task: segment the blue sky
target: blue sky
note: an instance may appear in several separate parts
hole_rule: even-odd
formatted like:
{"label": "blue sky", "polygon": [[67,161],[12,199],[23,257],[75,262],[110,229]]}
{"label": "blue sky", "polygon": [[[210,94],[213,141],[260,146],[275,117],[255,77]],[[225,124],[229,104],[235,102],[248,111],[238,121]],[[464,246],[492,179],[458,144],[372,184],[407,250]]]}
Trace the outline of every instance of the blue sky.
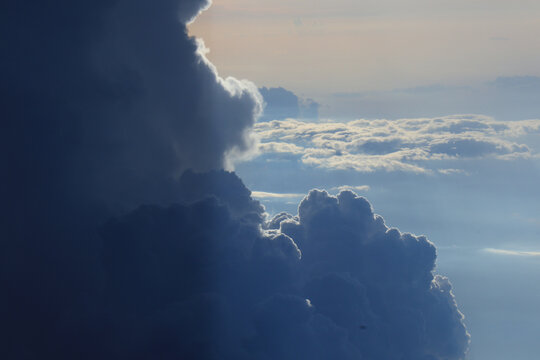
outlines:
{"label": "blue sky", "polygon": [[200,35],[211,50],[209,56],[222,74],[249,79],[262,86],[281,86],[309,97],[337,92],[383,91],[432,85],[455,86],[472,85],[492,81],[500,76],[532,75],[540,76],[537,66],[540,56],[537,36],[540,7],[535,0],[499,1],[478,0],[436,1],[421,0],[401,1],[397,0],[363,1],[338,0],[334,1],[280,0],[274,1],[218,0],[189,28],[192,33]]}
{"label": "blue sky", "polygon": [[[537,1],[442,1],[362,1],[274,2],[218,0],[189,30],[202,38],[211,51],[207,56],[218,66],[220,74],[252,79],[258,86],[279,87],[268,99],[266,111],[255,129],[259,143],[258,153],[250,161],[237,164],[236,171],[271,213],[296,212],[297,202],[312,188],[326,189],[334,194],[347,187],[367,197],[389,225],[411,233],[427,235],[438,247],[437,271],[449,276],[472,338],[469,359],[529,359],[539,356],[535,337],[540,331],[540,286],[536,280],[540,275],[540,71],[540,41],[536,35],[540,30],[540,7]],[[305,101],[316,104],[318,112],[305,115]]]}

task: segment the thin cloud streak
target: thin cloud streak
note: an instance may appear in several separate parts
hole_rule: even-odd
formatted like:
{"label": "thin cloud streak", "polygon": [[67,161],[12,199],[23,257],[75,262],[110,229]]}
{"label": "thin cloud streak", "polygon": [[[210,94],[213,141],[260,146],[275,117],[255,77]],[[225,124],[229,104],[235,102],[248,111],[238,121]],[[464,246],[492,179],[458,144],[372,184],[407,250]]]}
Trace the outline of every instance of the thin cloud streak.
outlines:
{"label": "thin cloud streak", "polygon": [[483,248],[482,251],[493,254],[501,255],[516,256],[536,257],[540,257],[540,252],[536,251],[524,251],[508,250],[504,249],[488,248]]}
{"label": "thin cloud streak", "polygon": [[305,194],[295,193],[276,193],[270,192],[256,191],[252,191],[251,194],[254,198],[299,198],[305,196]]}
{"label": "thin cloud streak", "polygon": [[340,186],[334,187],[330,190],[346,191],[344,190],[368,191],[370,190],[370,186],[368,185],[361,185],[353,186],[347,185],[344,185]]}

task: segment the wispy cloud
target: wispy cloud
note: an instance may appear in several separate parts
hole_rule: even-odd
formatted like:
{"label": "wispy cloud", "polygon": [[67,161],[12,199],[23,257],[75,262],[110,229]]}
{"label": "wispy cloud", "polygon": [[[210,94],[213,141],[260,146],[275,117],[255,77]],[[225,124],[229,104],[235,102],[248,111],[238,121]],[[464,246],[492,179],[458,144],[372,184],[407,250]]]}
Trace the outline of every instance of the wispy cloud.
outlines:
{"label": "wispy cloud", "polygon": [[[303,164],[332,169],[351,169],[363,172],[369,172],[378,170],[426,173],[434,170],[442,174],[455,174],[463,171],[459,169],[437,169],[435,161],[448,160],[491,158],[505,160],[538,156],[525,144],[517,142],[517,137],[528,134],[540,134],[540,120],[504,121],[497,121],[490,117],[479,115],[455,115],[445,117],[389,120],[367,120],[363,119],[346,122],[305,122],[293,119],[279,120],[255,124],[255,130],[261,142],[259,151],[263,153],[288,153],[299,156]],[[431,162],[432,166],[425,163]]]}
{"label": "wispy cloud", "polygon": [[501,255],[518,256],[536,257],[540,256],[540,252],[536,251],[524,251],[510,250],[504,249],[488,248],[484,248],[483,251],[489,253]]}
{"label": "wispy cloud", "polygon": [[341,185],[343,186],[339,186],[331,188],[331,190],[344,191],[344,190],[363,191],[369,191],[370,187],[371,186],[365,185],[358,185],[354,186],[348,185]]}
{"label": "wispy cloud", "polygon": [[252,190],[251,195],[256,198],[296,198],[305,196],[305,194],[297,193],[277,193],[269,192],[257,191],[253,191]]}
{"label": "wispy cloud", "polygon": [[447,175],[456,174],[463,174],[467,175],[469,174],[465,171],[461,169],[457,169],[450,168],[446,169],[438,169],[437,171],[441,174]]}

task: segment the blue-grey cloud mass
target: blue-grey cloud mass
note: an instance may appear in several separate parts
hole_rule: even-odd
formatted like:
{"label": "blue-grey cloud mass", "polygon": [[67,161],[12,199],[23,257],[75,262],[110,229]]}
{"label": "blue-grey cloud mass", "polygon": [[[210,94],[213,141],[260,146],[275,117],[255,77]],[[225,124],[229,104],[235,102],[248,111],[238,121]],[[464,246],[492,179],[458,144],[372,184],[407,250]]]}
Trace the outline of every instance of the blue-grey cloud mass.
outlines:
{"label": "blue-grey cloud mass", "polygon": [[254,84],[232,78],[222,79],[204,56],[203,44],[186,34],[186,26],[209,2],[196,0],[120,1],[87,4],[74,2],[8,1],[1,3],[2,35],[6,55],[2,59],[2,159],[4,166],[0,236],[1,325],[0,354],[1,359],[383,359],[464,359],[470,340],[447,279],[434,274],[436,250],[429,240],[388,228],[367,201],[348,190],[334,197],[315,189],[300,203],[297,215],[282,214],[268,221],[262,206],[234,173],[224,171],[233,157],[250,151],[254,143],[249,132],[262,108],[262,98]]}
{"label": "blue-grey cloud mass", "polygon": [[279,120],[288,118],[317,120],[318,118],[320,104],[313,100],[308,98],[301,98],[292,92],[281,87],[273,88],[261,87],[259,89],[264,101],[264,110],[262,115],[259,119],[259,121]]}
{"label": "blue-grey cloud mass", "polygon": [[[100,226],[93,240],[100,249],[93,254],[87,254],[77,268],[82,274],[70,274],[83,289],[73,298],[78,289],[68,289],[44,269],[39,278],[45,277],[44,291],[51,290],[51,282],[59,287],[38,305],[39,312],[24,303],[25,316],[12,319],[27,337],[17,339],[18,332],[8,334],[7,357],[106,358],[286,359],[396,359],[463,359],[468,346],[469,338],[447,279],[433,273],[436,257],[435,246],[425,238],[402,233],[385,225],[382,217],[374,214],[368,201],[347,190],[334,197],[315,189],[301,202],[296,216],[281,214],[267,222],[263,222],[263,209],[233,173],[216,171],[205,174],[186,173],[181,186],[197,182],[199,199],[167,206],[144,205],[125,215],[110,219]],[[35,324],[43,325],[50,333],[33,335]],[[238,196],[231,197],[228,189],[237,189]],[[34,284],[25,282],[27,292]]]}
{"label": "blue-grey cloud mass", "polygon": [[[167,199],[170,184],[166,182],[188,168],[206,170],[223,167],[231,155],[249,150],[253,144],[248,131],[262,107],[260,95],[253,84],[231,78],[218,78],[215,68],[201,55],[201,46],[196,39],[188,37],[185,25],[181,22],[194,17],[206,1],[160,1],[153,3],[141,1],[96,2],[88,5],[72,4],[66,1],[50,4],[35,1],[7,2],[3,5],[4,24],[9,30],[2,33],[8,50],[2,68],[5,75],[2,86],[6,127],[2,134],[6,162],[18,160],[8,181],[50,181],[66,191],[72,190],[73,184],[79,184],[109,203],[131,202],[135,195],[141,202]],[[69,182],[60,184],[59,180],[69,178]]]}

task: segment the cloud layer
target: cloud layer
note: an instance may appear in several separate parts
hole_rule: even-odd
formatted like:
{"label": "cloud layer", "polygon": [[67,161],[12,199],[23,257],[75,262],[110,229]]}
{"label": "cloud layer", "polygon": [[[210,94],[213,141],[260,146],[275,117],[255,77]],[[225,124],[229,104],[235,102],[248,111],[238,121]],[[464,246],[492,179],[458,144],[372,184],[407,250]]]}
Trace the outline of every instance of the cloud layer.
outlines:
{"label": "cloud layer", "polygon": [[[508,122],[496,121],[489,117],[473,115],[457,115],[448,117],[389,120],[357,120],[343,123],[333,122],[310,123],[291,119],[256,124],[255,129],[261,140],[260,149],[261,153],[283,153],[299,156],[304,164],[331,169],[351,169],[364,172],[380,170],[392,171],[429,172],[431,168],[437,168],[437,161],[486,158],[507,159],[532,157],[538,155],[525,144],[516,143],[515,138],[523,135],[540,132],[540,120],[528,120]],[[455,172],[457,170],[440,168],[441,173]]]}

